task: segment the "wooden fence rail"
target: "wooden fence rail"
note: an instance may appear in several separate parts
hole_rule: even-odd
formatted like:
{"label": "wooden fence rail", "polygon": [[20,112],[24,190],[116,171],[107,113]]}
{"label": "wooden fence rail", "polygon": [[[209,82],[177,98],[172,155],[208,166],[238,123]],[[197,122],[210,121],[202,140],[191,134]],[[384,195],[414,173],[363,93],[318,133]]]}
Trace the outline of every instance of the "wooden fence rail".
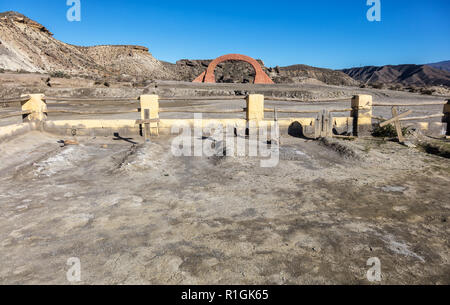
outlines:
{"label": "wooden fence rail", "polygon": [[126,111],[83,111],[63,110],[57,110],[51,109],[46,111],[46,113],[60,113],[69,114],[88,115],[109,115],[120,114],[135,113],[139,112],[139,109],[128,110]]}
{"label": "wooden fence rail", "polygon": [[0,114],[0,119],[2,119],[14,117],[26,115],[33,113],[30,111],[20,111],[18,112],[13,112],[1,115]]}
{"label": "wooden fence rail", "polygon": [[203,96],[195,97],[181,96],[177,96],[175,97],[159,97],[160,102],[161,101],[193,101],[212,100],[245,100],[247,96]]}
{"label": "wooden fence rail", "polygon": [[23,96],[25,97],[20,97],[5,99],[0,99],[0,104],[4,104],[19,103],[25,102],[29,100],[31,98],[28,96]]}
{"label": "wooden fence rail", "polygon": [[71,102],[75,102],[73,103],[80,102],[129,102],[134,101],[132,102],[137,102],[139,98],[138,97],[122,98],[107,97],[99,98],[86,98],[66,97],[47,97],[46,95],[45,99],[46,101],[50,101]]}
{"label": "wooden fence rail", "polygon": [[[322,125],[320,136],[329,136],[335,125],[353,126],[353,136],[370,135],[373,126],[372,120],[393,121],[372,115],[373,107],[390,107],[437,106],[444,105],[444,111],[441,113],[423,116],[406,117],[412,113],[397,115],[394,121],[412,121],[442,118],[442,122],[447,124],[447,134],[449,133],[450,111],[450,101],[444,102],[416,102],[403,104],[399,103],[373,103],[371,95],[359,95],[352,97],[351,108],[336,109],[310,110],[264,108],[265,100],[302,102],[302,106],[308,103],[300,99],[276,97],[267,97],[257,94],[253,94],[246,96],[210,96],[190,97],[186,96],[168,97],[160,97],[156,95],[143,95],[138,98],[132,97],[125,97],[117,98],[113,97],[93,98],[61,97],[47,97],[42,94],[31,94],[26,96],[8,99],[0,99],[0,103],[22,103],[22,111],[0,113],[0,119],[8,118],[16,116],[24,116],[24,120],[36,120],[41,121],[46,120],[48,114],[100,115],[113,115],[118,114],[141,113],[141,121],[148,125],[149,134],[157,134],[159,126],[159,113],[194,113],[217,114],[236,114],[246,112],[246,121],[263,121],[265,113],[270,112],[275,114],[275,121],[279,121],[278,114],[282,113],[289,114],[315,114],[313,118],[296,118],[300,121],[308,121],[313,123],[306,123],[317,129]],[[140,103],[140,108],[120,111],[92,111],[61,109],[47,109],[47,102],[53,102],[64,104],[64,102],[73,103],[95,103],[110,102],[131,103]],[[160,108],[160,101],[199,101],[222,100],[243,100],[247,101],[247,107],[240,109],[233,109],[217,110],[193,106],[188,109],[181,107]],[[332,99],[326,101],[315,101],[310,105],[315,105],[326,102],[332,102],[350,100],[348,98]],[[333,118],[331,113],[338,113],[351,112],[350,116]],[[291,119],[282,119],[288,125]]]}
{"label": "wooden fence rail", "polygon": [[239,110],[212,110],[192,109],[182,109],[164,108],[160,108],[158,113],[196,113],[215,114],[225,114],[242,113],[246,111],[245,109]]}
{"label": "wooden fence rail", "polygon": [[[321,112],[321,110],[285,110],[277,108],[276,111],[279,113],[298,114],[312,114]],[[266,108],[265,107],[264,112],[274,112],[275,110],[276,109],[270,108]]]}
{"label": "wooden fence rail", "polygon": [[428,102],[424,103],[406,103],[408,104],[400,103],[375,103],[371,106],[376,107],[405,107],[424,106],[441,106],[447,104],[447,102]]}

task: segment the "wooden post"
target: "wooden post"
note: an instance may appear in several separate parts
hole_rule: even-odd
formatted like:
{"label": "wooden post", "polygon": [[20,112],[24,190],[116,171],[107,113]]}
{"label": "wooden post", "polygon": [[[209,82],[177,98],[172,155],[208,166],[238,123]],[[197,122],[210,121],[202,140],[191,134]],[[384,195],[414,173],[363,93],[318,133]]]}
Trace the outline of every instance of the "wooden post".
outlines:
{"label": "wooden post", "polygon": [[23,115],[23,121],[26,122],[34,121],[41,122],[47,120],[47,105],[45,101],[45,94],[29,94],[27,95],[22,95],[22,97],[30,96],[30,99],[21,103],[22,105],[22,111],[27,112],[25,111],[30,111],[30,114]]}
{"label": "wooden post", "polygon": [[274,127],[277,133],[276,136],[276,140],[279,146],[281,146],[281,134],[278,119],[278,112],[276,106],[274,109]]}
{"label": "wooden post", "polygon": [[372,107],[373,103],[371,95],[355,95],[352,99],[353,133],[354,136],[366,136],[371,134],[372,128]]}
{"label": "wooden post", "polygon": [[444,116],[442,121],[447,124],[446,129],[446,133],[447,139],[450,135],[450,100],[447,100],[447,104],[444,105],[444,111],[443,109]]}
{"label": "wooden post", "polygon": [[148,141],[150,140],[150,136],[159,136],[159,95],[140,95],[141,111],[141,119],[136,122],[144,125],[143,128],[145,140]]}
{"label": "wooden post", "polygon": [[315,120],[314,129],[314,135],[315,139],[317,139],[321,137],[322,127],[322,113],[320,112],[319,114],[318,112]]}

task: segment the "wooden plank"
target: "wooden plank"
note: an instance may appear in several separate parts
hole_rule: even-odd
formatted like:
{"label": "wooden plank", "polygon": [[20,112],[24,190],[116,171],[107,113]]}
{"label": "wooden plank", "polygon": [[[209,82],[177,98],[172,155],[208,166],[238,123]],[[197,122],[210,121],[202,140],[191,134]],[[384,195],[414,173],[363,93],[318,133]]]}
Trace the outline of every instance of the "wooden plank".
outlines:
{"label": "wooden plank", "polygon": [[[402,118],[406,117],[411,114],[414,111],[410,110],[397,116],[380,124],[380,127],[384,127]],[[397,112],[396,108],[395,111]],[[395,108],[394,106],[393,110]]]}
{"label": "wooden plank", "polygon": [[433,106],[444,105],[447,103],[445,102],[423,102],[421,103],[410,103],[406,104],[396,103],[375,103],[371,106],[376,107],[401,107],[420,106]]}
{"label": "wooden plank", "polygon": [[[146,142],[149,142],[150,140],[151,131],[150,128],[150,122],[144,124],[144,137]],[[144,109],[144,119],[145,121],[149,121],[150,119],[150,109]]]}
{"label": "wooden plank", "polygon": [[265,96],[265,100],[268,101],[283,101],[292,102],[309,103],[314,104],[327,103],[331,103],[341,101],[349,101],[353,98],[351,97],[346,98],[330,99],[323,99],[315,101],[306,101],[302,99],[295,98],[279,97],[275,97]]}
{"label": "wooden plank", "polygon": [[321,137],[322,121],[322,114],[320,113],[318,113],[316,117],[314,128],[314,135],[315,139],[317,139]]}
{"label": "wooden plank", "polygon": [[336,112],[346,112],[353,111],[353,108],[350,108],[346,109],[337,109],[327,110],[331,113]]}
{"label": "wooden plank", "polygon": [[400,119],[400,121],[409,121],[420,120],[436,118],[440,118],[446,116],[443,114],[437,114],[433,115],[417,117],[412,117]]}
{"label": "wooden plank", "polygon": [[160,108],[158,113],[202,113],[219,114],[238,113],[242,113],[246,111],[247,110],[214,110],[194,109],[178,109],[164,108]]}
{"label": "wooden plank", "polygon": [[[319,113],[322,111],[320,110],[279,110],[278,108],[277,112],[280,113],[289,113],[287,114],[293,113],[291,114],[296,113],[300,114],[304,113],[306,114],[313,113]],[[270,108],[266,108],[265,107],[264,112],[274,112],[274,109]]]}
{"label": "wooden plank", "polygon": [[153,123],[160,123],[160,119],[146,119],[144,120],[136,120],[136,125],[148,124]]}
{"label": "wooden plank", "polygon": [[45,112],[50,113],[60,113],[69,114],[88,115],[107,115],[120,114],[135,113],[140,111],[138,109],[119,111],[80,111],[66,110],[62,110],[50,109]]}
{"label": "wooden plank", "polygon": [[355,140],[357,139],[357,137],[351,136],[334,135],[333,135],[332,137],[335,138],[340,139]]}
{"label": "wooden plank", "polygon": [[405,142],[405,138],[403,136],[401,124],[399,120],[400,116],[399,118],[398,112],[396,107],[393,107],[392,110],[392,115],[395,120],[394,123],[397,132],[398,138],[400,143],[404,143]]}
{"label": "wooden plank", "polygon": [[276,134],[277,139],[276,139],[278,143],[278,146],[281,146],[281,136],[279,126],[278,117],[278,113],[277,108],[274,108],[274,127],[277,131],[277,136]]}
{"label": "wooden plank", "polygon": [[13,112],[2,115],[0,115],[0,119],[10,118],[12,117],[16,117],[16,116],[18,117],[23,115],[27,115],[33,113],[30,111],[23,111],[19,112]]}
{"label": "wooden plank", "polygon": [[68,102],[75,102],[73,103],[80,102],[125,102],[130,101],[137,102],[139,98],[134,97],[126,98],[107,97],[101,98],[85,98],[65,97],[45,97],[46,102],[47,101]]}
{"label": "wooden plank", "polygon": [[29,100],[30,100],[30,96],[26,96],[24,97],[20,97],[5,99],[0,99],[0,103],[6,104],[13,103],[20,103],[25,102]]}
{"label": "wooden plank", "polygon": [[197,96],[199,97],[191,96],[176,96],[172,97],[160,97],[159,100],[162,101],[200,101],[207,100],[205,101],[212,100],[237,100],[246,99],[246,96]]}
{"label": "wooden plank", "polygon": [[332,132],[332,131],[330,128],[330,123],[332,123],[330,119],[330,115],[328,111],[326,109],[322,111],[322,126],[321,137],[327,137],[331,136]]}

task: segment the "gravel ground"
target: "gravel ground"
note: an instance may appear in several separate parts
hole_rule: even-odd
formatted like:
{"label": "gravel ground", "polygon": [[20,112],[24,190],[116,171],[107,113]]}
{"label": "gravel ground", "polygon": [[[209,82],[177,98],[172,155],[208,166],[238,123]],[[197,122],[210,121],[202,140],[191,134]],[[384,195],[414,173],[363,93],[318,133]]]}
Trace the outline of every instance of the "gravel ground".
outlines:
{"label": "gravel ground", "polygon": [[382,284],[450,284],[449,218],[450,214],[450,161],[393,143],[374,139],[367,140],[327,142],[311,141],[291,137],[282,139],[279,165],[274,168],[261,168],[259,157],[174,157],[170,151],[171,138],[161,137],[148,144],[142,144],[140,139],[132,139],[136,144],[113,138],[78,138],[80,145],[61,147],[58,140],[65,140],[51,134],[32,132],[1,143],[0,149],[0,284],[66,284],[67,260],[74,256],[81,260],[81,284],[367,284],[367,260],[375,256],[381,260]]}

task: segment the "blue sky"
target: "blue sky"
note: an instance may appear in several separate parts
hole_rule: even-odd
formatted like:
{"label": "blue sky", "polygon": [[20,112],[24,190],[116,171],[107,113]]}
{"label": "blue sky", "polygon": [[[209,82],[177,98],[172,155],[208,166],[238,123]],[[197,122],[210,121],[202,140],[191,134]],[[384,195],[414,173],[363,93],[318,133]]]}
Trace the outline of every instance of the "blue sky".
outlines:
{"label": "blue sky", "polygon": [[81,22],[69,22],[66,17],[67,9],[66,0],[0,0],[0,11],[16,10],[41,23],[54,33],[56,38],[65,42],[78,45],[119,44],[134,44],[147,46],[157,59],[174,62],[182,58],[207,59],[230,53],[240,53],[262,59],[267,66],[301,64],[337,69],[360,66],[411,63],[420,64],[446,60],[450,60],[450,0],[381,0],[381,22],[369,22],[366,17],[368,7],[365,0],[298,0],[294,1],[274,0],[184,1],[120,0],[81,0]]}

